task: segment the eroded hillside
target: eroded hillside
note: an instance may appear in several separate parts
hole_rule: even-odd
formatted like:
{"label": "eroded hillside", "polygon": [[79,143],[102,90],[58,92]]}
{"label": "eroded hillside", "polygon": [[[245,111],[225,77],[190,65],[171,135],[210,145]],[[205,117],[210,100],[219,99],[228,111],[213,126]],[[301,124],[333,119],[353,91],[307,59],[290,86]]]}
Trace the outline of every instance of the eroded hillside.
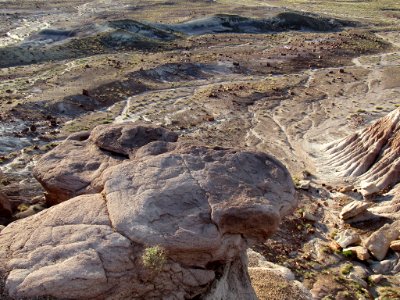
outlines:
{"label": "eroded hillside", "polygon": [[[69,134],[90,130],[99,125],[130,123],[163,127],[176,133],[182,143],[269,153],[285,165],[297,187],[298,209],[284,220],[278,232],[265,242],[260,240],[251,247],[260,254],[250,253],[249,268],[254,287],[260,299],[287,299],[288,293],[295,293],[301,299],[313,296],[317,299],[395,299],[400,296],[398,275],[400,262],[396,241],[400,238],[398,223],[398,112],[400,104],[400,68],[399,5],[394,1],[365,1],[349,2],[323,1],[108,1],[72,1],[67,5],[54,1],[26,1],[18,5],[12,1],[1,1],[0,62],[0,156],[1,177],[0,220],[4,225],[44,210],[56,203],[65,190],[61,180],[49,183],[42,178],[53,174],[52,167],[36,179],[32,171],[40,158],[54,148],[56,154]],[[377,254],[374,244],[377,235],[385,235],[384,227],[391,233],[386,252]],[[264,277],[281,282],[273,287],[265,283]],[[96,182],[99,172],[88,180]],[[52,195],[48,188],[58,185]],[[100,187],[90,192],[102,192]],[[91,164],[87,172],[96,167]]]}

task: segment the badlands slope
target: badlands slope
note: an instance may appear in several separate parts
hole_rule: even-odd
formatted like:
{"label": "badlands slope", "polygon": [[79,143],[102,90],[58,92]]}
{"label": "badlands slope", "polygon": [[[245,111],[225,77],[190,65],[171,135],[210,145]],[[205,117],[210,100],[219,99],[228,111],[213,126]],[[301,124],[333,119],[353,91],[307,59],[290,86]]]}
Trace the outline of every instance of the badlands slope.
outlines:
{"label": "badlands slope", "polygon": [[[24,1],[20,2],[0,0],[0,221],[5,227],[2,232],[0,298],[45,297],[80,299],[112,299],[159,298],[166,290],[174,298],[212,297],[254,299],[310,299],[399,299],[399,142],[400,71],[399,4],[395,1],[256,1],[105,1]],[[159,280],[141,261],[143,251],[158,245],[166,251],[166,263]],[[117,132],[134,125],[168,131],[179,141],[161,138],[156,134],[144,139],[131,128],[121,140]],[[110,256],[115,247],[130,259],[122,261]],[[67,230],[84,227],[92,238]],[[271,162],[269,170],[258,164],[260,156]],[[134,283],[134,288],[119,284],[119,277]],[[194,231],[199,238],[198,245],[188,242]],[[88,276],[77,280],[76,275],[86,270]],[[116,175],[131,179],[118,184]],[[124,192],[138,187],[142,188],[138,194]],[[67,276],[57,277],[59,270],[67,270]],[[237,164],[237,157],[242,158],[242,170]],[[297,189],[295,198],[292,192],[292,181]],[[254,179],[253,183],[247,181],[245,172]],[[181,206],[173,201],[186,198]],[[169,207],[157,201],[170,201]],[[134,179],[139,174],[148,180]]]}

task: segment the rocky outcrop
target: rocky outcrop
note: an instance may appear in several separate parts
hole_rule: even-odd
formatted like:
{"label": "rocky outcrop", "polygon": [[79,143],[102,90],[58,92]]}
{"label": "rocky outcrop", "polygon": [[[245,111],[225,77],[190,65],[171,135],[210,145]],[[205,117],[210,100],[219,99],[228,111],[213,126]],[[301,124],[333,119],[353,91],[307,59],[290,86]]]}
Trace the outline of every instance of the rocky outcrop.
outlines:
{"label": "rocky outcrop", "polygon": [[336,141],[327,147],[328,160],[326,166],[336,171],[336,176],[347,177],[354,178],[360,187],[363,195],[368,196],[374,193],[380,192],[400,182],[400,107],[383,118],[377,121],[365,129],[350,136],[340,141]]}
{"label": "rocky outcrop", "polygon": [[[246,152],[175,143],[176,135],[163,129],[138,127],[123,125],[96,128],[93,132],[73,136],[49,153],[38,163],[36,174],[56,203],[78,194],[82,194],[42,212],[9,225],[0,234],[0,263],[6,266],[5,290],[14,298],[44,296],[68,299],[186,299],[202,295],[206,299],[256,299],[247,271],[246,248],[254,242],[266,239],[276,230],[282,217],[296,206],[294,185],[285,167],[271,156],[257,152]],[[146,260],[162,262],[155,267]],[[144,251],[154,257],[143,257]],[[58,190],[63,192],[61,198],[57,197]],[[128,131],[137,133],[133,137]],[[55,176],[46,175],[45,170]],[[154,249],[164,249],[160,253]]]}
{"label": "rocky outcrop", "polygon": [[60,145],[53,150],[42,157],[33,171],[34,176],[43,186],[47,192],[47,202],[51,205],[57,204],[76,196],[83,194],[100,192],[104,183],[103,177],[103,173],[107,168],[117,165],[126,159],[142,146],[156,140],[158,141],[173,142],[177,140],[177,135],[162,128],[158,128],[146,126],[124,125],[125,126],[114,125],[110,126],[98,126],[91,132],[83,132],[71,135]]}

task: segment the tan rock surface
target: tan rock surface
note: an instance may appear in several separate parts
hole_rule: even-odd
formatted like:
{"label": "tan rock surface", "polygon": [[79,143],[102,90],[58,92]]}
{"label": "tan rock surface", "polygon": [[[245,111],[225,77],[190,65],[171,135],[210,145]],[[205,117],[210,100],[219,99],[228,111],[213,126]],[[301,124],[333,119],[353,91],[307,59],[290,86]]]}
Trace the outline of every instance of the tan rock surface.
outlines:
{"label": "tan rock surface", "polygon": [[339,233],[336,238],[337,243],[343,248],[345,248],[351,245],[353,245],[357,244],[361,242],[361,238],[360,235],[351,230],[344,230],[344,231]]}
{"label": "tan rock surface", "polygon": [[177,135],[164,129],[150,126],[145,127],[128,124],[121,124],[110,126],[98,126],[91,133],[85,132],[74,134],[69,137],[52,151],[43,156],[34,169],[34,176],[43,186],[48,191],[47,200],[50,204],[56,204],[85,193],[93,193],[101,191],[104,183],[102,176],[103,172],[109,167],[120,163],[141,146],[156,140],[165,141],[176,141]]}
{"label": "tan rock surface", "polygon": [[371,235],[368,239],[364,241],[364,245],[368,248],[372,255],[379,260],[383,260],[385,257],[392,241],[396,240],[399,236],[400,232],[400,221],[396,221],[391,224],[386,224],[378,230],[371,234]]}
{"label": "tan rock surface", "polygon": [[352,202],[343,207],[343,208],[339,216],[340,216],[340,218],[344,220],[355,217],[356,216],[366,211],[371,205],[370,203],[358,201],[352,201]]}
{"label": "tan rock surface", "polygon": [[400,240],[394,240],[396,241],[392,241],[390,244],[390,248],[395,251],[400,251]]}
{"label": "tan rock surface", "polygon": [[343,249],[343,252],[347,251],[351,251],[356,254],[357,258],[360,260],[364,261],[370,258],[370,255],[368,251],[369,250],[362,246],[356,246],[354,247],[350,247]]}

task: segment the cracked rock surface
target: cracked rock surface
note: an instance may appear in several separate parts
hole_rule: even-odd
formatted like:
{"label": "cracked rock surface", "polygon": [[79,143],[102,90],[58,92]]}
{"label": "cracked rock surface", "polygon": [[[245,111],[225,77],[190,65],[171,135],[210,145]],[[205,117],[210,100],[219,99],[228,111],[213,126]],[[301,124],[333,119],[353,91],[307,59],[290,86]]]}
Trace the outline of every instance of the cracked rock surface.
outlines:
{"label": "cracked rock surface", "polygon": [[[28,218],[10,224],[0,233],[0,263],[4,266],[5,292],[13,298],[47,296],[66,299],[186,299],[201,295],[208,299],[256,299],[247,271],[246,248],[254,242],[266,239],[277,229],[281,218],[296,206],[294,185],[285,167],[271,156],[258,152],[245,152],[178,143],[176,135],[161,128],[145,127],[122,124],[97,128],[90,134],[74,135],[42,158],[35,171],[55,203],[62,203]],[[157,246],[165,249],[166,261],[158,271],[143,265],[142,255],[145,248]],[[46,172],[53,172],[53,176],[46,176]],[[58,190],[66,191],[58,196]]]}

